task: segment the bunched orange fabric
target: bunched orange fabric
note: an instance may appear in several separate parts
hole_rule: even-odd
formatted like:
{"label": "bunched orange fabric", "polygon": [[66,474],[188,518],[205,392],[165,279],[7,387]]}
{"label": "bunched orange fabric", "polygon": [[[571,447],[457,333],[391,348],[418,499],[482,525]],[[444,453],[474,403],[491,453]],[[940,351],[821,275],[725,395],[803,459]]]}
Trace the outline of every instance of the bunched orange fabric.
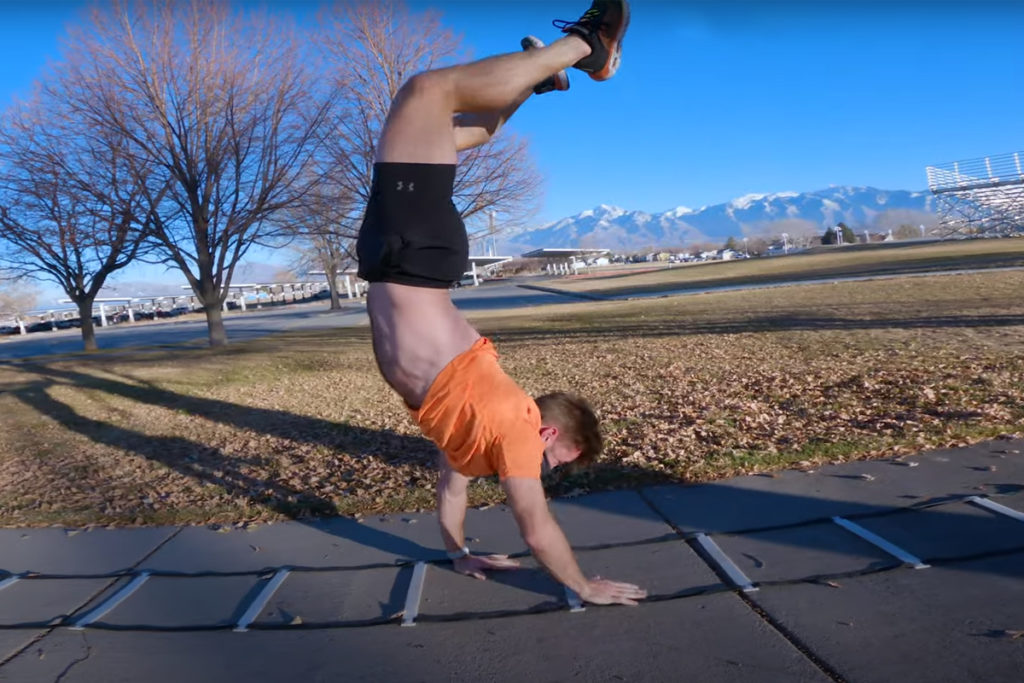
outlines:
{"label": "bunched orange fabric", "polygon": [[480,338],[470,349],[453,359],[435,378],[419,410],[410,412],[423,431],[445,454],[452,468],[469,478],[497,474],[500,478],[519,477],[539,478],[545,444],[540,437],[541,417],[536,403],[499,367],[497,351],[488,338]]}

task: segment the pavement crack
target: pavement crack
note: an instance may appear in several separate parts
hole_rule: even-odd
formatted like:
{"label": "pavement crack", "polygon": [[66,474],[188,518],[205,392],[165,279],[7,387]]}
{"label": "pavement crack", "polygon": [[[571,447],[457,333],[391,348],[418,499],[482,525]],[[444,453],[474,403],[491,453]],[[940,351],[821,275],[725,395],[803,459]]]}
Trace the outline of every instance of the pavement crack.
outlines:
{"label": "pavement crack", "polygon": [[74,667],[90,658],[92,654],[92,648],[87,639],[86,634],[82,631],[81,636],[86,649],[84,656],[78,658],[69,662],[67,666],[57,676],[54,683],[61,683],[65,677]]}
{"label": "pavement crack", "polygon": [[772,629],[792,646],[823,674],[835,683],[850,683],[840,673],[819,655],[812,650],[808,644],[804,642],[793,632],[787,628],[778,620],[749,596],[741,591],[734,592],[755,614],[763,620],[768,627]]}

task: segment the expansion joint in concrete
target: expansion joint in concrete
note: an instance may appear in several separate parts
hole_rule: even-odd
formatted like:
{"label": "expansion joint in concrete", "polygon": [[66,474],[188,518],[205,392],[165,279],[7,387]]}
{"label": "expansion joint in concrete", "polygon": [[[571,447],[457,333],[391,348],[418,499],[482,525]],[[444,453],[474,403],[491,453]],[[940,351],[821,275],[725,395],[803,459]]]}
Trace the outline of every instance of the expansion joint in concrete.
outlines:
{"label": "expansion joint in concrete", "polygon": [[836,683],[849,683],[841,674],[832,667],[820,656],[813,651],[808,645],[761,607],[749,595],[738,589],[735,594],[758,616],[771,628],[796,649],[810,662],[826,676]]}

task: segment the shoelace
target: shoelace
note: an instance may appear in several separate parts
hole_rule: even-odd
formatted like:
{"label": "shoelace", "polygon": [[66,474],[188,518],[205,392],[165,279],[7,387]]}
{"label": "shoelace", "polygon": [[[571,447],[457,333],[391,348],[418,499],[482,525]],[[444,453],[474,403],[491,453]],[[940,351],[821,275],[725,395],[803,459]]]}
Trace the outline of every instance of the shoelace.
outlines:
{"label": "shoelace", "polygon": [[552,23],[554,27],[564,32],[568,28],[574,26],[583,26],[591,31],[595,31],[601,26],[598,22],[600,13],[600,9],[591,7],[577,20],[570,21],[566,20],[553,20]]}

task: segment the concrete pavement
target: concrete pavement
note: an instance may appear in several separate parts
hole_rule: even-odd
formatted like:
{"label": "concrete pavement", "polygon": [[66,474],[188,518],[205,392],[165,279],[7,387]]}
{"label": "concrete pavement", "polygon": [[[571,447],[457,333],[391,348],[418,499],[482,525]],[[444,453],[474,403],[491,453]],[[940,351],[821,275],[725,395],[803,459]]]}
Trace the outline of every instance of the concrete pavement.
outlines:
{"label": "concrete pavement", "polygon": [[[691,486],[663,486],[554,500],[552,505],[586,572],[645,585],[651,597],[637,608],[588,606],[584,612],[570,612],[564,592],[526,556],[523,569],[480,582],[453,574],[439,549],[435,516],[428,513],[284,523],[244,528],[176,527],[120,530],[4,529],[0,537],[0,681],[25,682],[293,680],[780,681],[1021,681],[1024,655],[1024,441],[998,440],[968,448],[930,452],[906,459],[855,463]],[[469,510],[466,529],[475,551],[526,553],[508,509]]]}

